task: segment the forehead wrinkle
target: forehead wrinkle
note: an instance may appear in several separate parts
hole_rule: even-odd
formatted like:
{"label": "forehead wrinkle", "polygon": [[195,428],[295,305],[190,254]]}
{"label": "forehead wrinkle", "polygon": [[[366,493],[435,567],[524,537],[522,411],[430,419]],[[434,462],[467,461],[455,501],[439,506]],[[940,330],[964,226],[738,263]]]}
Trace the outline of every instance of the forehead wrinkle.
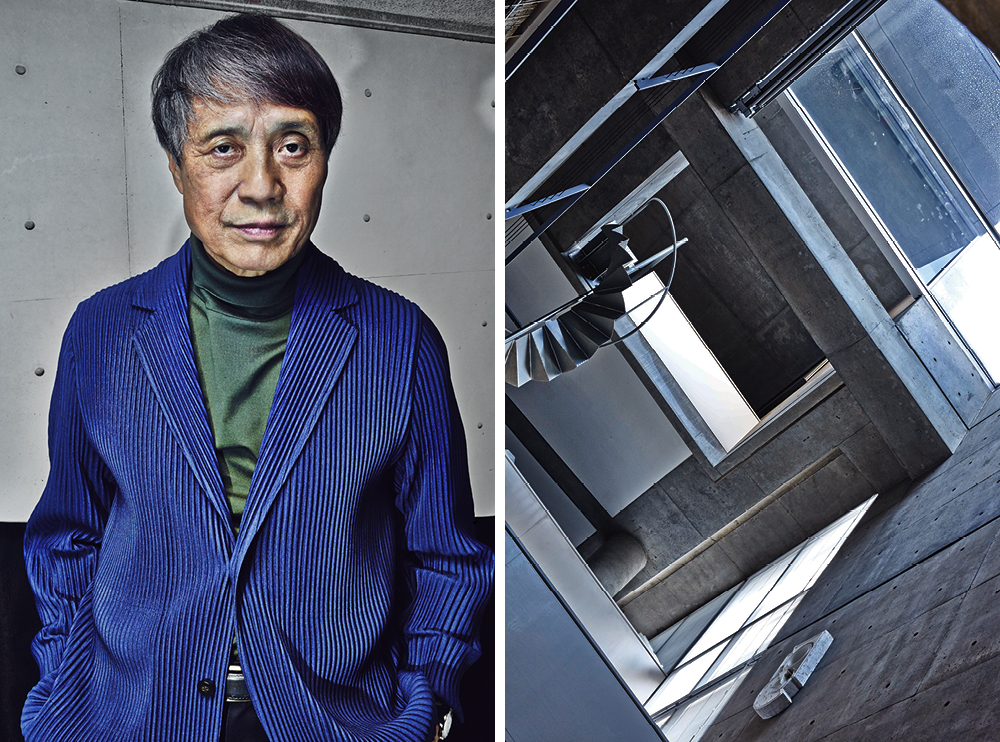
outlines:
{"label": "forehead wrinkle", "polygon": [[[261,114],[267,109],[267,104],[261,105],[251,104],[250,115],[253,119],[248,123],[237,121],[221,121],[201,133],[197,132],[198,127],[207,123],[205,119],[209,116],[198,116],[198,107],[213,113],[222,113],[231,106],[221,102],[214,106],[208,101],[198,98],[189,126],[189,138],[204,142],[219,136],[236,136],[248,139],[253,136],[253,131],[259,123],[264,124],[264,136],[269,139],[275,136],[290,132],[298,132],[308,137],[318,138],[320,133],[317,125],[305,118],[294,118],[284,119],[274,122],[261,121]],[[241,114],[235,118],[244,118]]]}

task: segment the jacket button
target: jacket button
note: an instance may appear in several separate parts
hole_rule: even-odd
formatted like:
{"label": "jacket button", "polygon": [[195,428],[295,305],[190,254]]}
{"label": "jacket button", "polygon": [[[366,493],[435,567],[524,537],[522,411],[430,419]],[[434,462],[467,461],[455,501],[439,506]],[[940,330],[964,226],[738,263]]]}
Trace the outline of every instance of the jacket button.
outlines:
{"label": "jacket button", "polygon": [[214,693],[215,689],[215,685],[213,681],[209,679],[200,679],[197,684],[197,689],[199,693],[206,697],[211,697]]}

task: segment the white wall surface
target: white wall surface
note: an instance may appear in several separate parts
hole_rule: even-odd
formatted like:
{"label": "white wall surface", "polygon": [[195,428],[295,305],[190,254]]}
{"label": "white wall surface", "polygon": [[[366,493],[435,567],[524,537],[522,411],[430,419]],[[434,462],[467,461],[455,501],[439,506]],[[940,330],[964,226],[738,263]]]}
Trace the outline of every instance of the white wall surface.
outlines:
{"label": "white wall surface", "polygon": [[[619,351],[609,346],[575,370],[547,382],[532,381],[517,389],[505,384],[504,391],[585,486],[613,517],[690,455],[690,451]],[[525,325],[576,295],[571,283],[537,240],[506,267],[506,302]],[[532,486],[544,491],[548,487],[531,466],[522,472]],[[511,241],[508,252],[519,246],[523,237]]]}
{"label": "white wall surface", "polygon": [[[149,119],[149,82],[166,52],[186,35],[217,20],[220,12],[118,0],[3,0],[0,11],[0,315],[0,521],[22,521],[30,514],[47,476],[46,417],[61,335],[76,304],[101,288],[142,272],[177,250],[188,234],[181,207]],[[418,303],[438,325],[448,345],[454,381],[467,435],[477,515],[494,514],[493,325],[494,80],[493,45],[327,24],[290,21],[289,25],[314,44],[337,76],[345,102],[343,133],[335,148],[314,243],[350,271],[397,291]]]}
{"label": "white wall surface", "polygon": [[[553,517],[574,547],[578,547],[589,537],[595,533],[595,528],[537,461],[532,454],[505,425],[505,447],[508,460],[512,459],[519,473],[528,483],[538,498]],[[509,508],[504,511],[509,512]]]}

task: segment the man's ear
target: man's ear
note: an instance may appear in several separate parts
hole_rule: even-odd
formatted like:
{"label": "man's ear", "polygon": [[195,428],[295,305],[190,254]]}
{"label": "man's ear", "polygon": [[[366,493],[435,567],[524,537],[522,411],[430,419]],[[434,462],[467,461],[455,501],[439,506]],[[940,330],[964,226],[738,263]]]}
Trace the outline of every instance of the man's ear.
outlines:
{"label": "man's ear", "polygon": [[183,195],[183,186],[181,176],[181,169],[171,154],[167,152],[168,162],[168,167],[173,178],[175,186],[181,195]]}

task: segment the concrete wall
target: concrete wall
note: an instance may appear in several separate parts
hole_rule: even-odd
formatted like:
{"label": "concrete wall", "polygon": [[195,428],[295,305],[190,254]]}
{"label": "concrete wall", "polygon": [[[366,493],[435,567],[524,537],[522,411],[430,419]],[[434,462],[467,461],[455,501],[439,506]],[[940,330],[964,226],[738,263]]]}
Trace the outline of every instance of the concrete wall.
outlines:
{"label": "concrete wall", "polygon": [[[846,740],[991,740],[996,738],[1000,640],[1000,503],[996,496],[1000,473],[1000,399],[995,393],[955,454],[913,486],[880,497],[746,679],[705,737],[720,742]],[[783,658],[795,644],[826,629],[834,636],[833,645],[787,711],[768,721],[759,720],[750,705]]]}
{"label": "concrete wall", "polygon": [[[700,198],[713,205],[715,223],[724,222],[730,235],[720,244],[742,246],[831,362],[836,375],[764,426],[721,460],[709,459],[691,439],[691,432],[679,427],[695,456],[667,475],[615,517],[614,524],[638,538],[650,557],[644,570],[617,596],[628,618],[650,636],[747,576],[871,495],[908,478],[915,478],[951,453],[985,399],[986,387],[978,385],[972,407],[964,408],[953,395],[969,391],[933,369],[938,356],[959,363],[965,356],[942,341],[933,354],[890,318],[885,308],[905,291],[884,264],[865,252],[863,231],[845,203],[791,126],[771,118],[770,134],[780,145],[773,145],[756,123],[722,111],[708,92],[693,98],[665,123],[691,164],[681,178],[697,179],[703,190],[684,188],[680,177],[664,191],[670,200]],[[603,536],[597,533],[580,547],[585,557],[597,550]],[[923,311],[913,315],[915,324],[929,328],[933,318]],[[728,267],[730,282],[748,272]]]}
{"label": "concrete wall", "polygon": [[[906,479],[906,474],[849,390],[834,376],[810,398],[758,434],[763,439],[747,443],[756,447],[749,453],[736,449],[734,456],[745,456],[717,478],[710,476],[711,469],[693,457],[662,479],[615,518],[615,524],[635,536],[644,545],[649,559],[645,568],[617,597],[628,619],[650,638],[709,600],[748,577],[877,492]],[[599,541],[595,535],[580,547],[585,556],[597,547]]]}
{"label": "concrete wall", "polygon": [[[220,18],[221,12],[120,0],[20,0],[0,6],[0,97],[5,102],[0,123],[0,329],[0,387],[4,399],[0,412],[0,520],[24,521],[32,509],[46,479],[46,415],[61,334],[75,304],[101,288],[146,270],[175,251],[188,235],[180,203],[149,122],[149,82],[164,55],[181,37]],[[340,261],[346,269],[402,293],[420,304],[441,329],[447,344],[469,445],[477,515],[494,513],[493,298],[493,150],[494,132],[493,45],[295,20],[290,25],[312,41],[336,74],[345,100],[344,130],[331,158],[322,216],[313,238],[318,247]]]}

